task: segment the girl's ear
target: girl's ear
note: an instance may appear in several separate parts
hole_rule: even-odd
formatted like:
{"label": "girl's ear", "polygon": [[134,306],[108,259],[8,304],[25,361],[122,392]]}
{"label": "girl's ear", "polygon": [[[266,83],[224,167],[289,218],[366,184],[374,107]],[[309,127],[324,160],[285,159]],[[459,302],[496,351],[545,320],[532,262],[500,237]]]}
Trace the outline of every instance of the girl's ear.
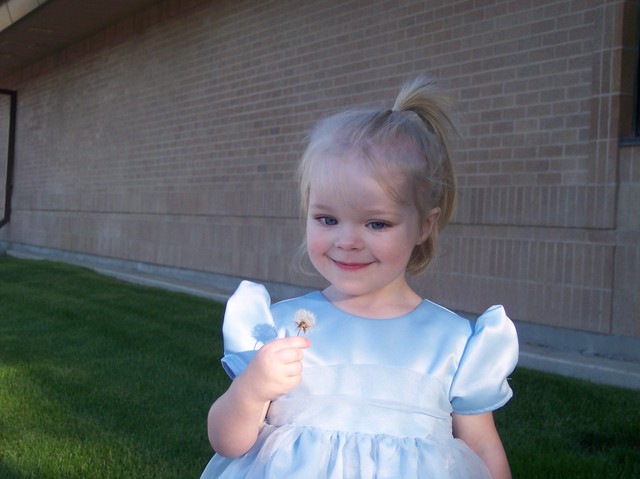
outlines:
{"label": "girl's ear", "polygon": [[439,218],[441,211],[441,207],[436,207],[431,209],[425,220],[422,225],[421,233],[419,241],[417,244],[421,244],[428,239]]}

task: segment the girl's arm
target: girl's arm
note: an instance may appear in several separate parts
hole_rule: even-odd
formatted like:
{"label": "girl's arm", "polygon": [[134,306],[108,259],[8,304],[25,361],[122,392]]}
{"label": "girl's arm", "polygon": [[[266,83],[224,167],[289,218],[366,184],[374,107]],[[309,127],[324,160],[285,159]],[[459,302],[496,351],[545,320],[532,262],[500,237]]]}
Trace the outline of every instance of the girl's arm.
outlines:
{"label": "girl's arm", "polygon": [[454,437],[461,439],[484,461],[494,479],[511,479],[511,475],[510,470],[505,452],[494,422],[492,412],[482,414],[470,415],[452,414],[453,422],[453,433]]}
{"label": "girl's arm", "polygon": [[218,454],[228,457],[237,457],[246,453],[254,444],[264,420],[270,402],[285,394],[301,382],[303,350],[311,345],[307,338],[295,336],[272,341],[260,349],[246,368],[232,383],[227,391],[215,401],[210,409],[208,417],[208,434],[211,445]]}

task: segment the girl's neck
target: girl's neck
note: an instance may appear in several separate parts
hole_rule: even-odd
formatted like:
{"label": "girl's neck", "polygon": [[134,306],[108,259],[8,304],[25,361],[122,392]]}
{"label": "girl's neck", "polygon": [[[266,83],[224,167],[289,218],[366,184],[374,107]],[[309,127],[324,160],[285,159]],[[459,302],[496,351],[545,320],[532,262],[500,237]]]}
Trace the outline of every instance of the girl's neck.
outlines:
{"label": "girl's neck", "polygon": [[323,291],[323,295],[336,307],[344,312],[358,316],[374,319],[385,319],[394,318],[406,315],[412,311],[422,302],[422,298],[418,295],[405,283],[405,286],[397,291],[381,293],[373,293],[357,296],[350,296],[342,293],[333,286],[330,286]]}

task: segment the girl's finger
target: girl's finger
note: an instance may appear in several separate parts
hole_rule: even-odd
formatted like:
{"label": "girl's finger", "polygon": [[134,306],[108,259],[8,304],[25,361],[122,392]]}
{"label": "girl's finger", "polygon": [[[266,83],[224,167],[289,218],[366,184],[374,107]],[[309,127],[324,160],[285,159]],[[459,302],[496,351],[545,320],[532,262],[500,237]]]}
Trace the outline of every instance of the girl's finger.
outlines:
{"label": "girl's finger", "polygon": [[276,353],[278,357],[283,363],[288,364],[292,363],[299,362],[303,359],[304,355],[303,350],[299,348],[295,347],[285,348],[277,351]]}
{"label": "girl's finger", "polygon": [[296,348],[303,349],[307,348],[312,344],[308,338],[300,336],[293,336],[291,337],[281,338],[274,341],[269,344],[275,344],[275,348]]}

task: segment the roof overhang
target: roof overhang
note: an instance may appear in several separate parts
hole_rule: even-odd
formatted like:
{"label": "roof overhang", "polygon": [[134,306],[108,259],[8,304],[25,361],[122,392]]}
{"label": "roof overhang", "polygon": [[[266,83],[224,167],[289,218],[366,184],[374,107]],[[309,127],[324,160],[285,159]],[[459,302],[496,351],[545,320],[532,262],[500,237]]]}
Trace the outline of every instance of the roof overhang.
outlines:
{"label": "roof overhang", "polygon": [[160,0],[0,0],[0,87],[5,78],[53,53],[92,35],[118,21],[158,2]]}

